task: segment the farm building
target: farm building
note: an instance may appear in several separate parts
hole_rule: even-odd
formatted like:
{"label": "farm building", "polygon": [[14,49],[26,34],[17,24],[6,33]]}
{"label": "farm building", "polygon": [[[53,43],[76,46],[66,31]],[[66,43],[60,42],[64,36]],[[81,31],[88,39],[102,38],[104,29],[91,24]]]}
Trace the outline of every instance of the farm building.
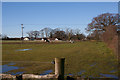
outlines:
{"label": "farm building", "polygon": [[55,38],[56,41],[61,40],[60,38]]}
{"label": "farm building", "polygon": [[46,38],[42,38],[41,41],[50,42],[50,39]]}
{"label": "farm building", "polygon": [[55,40],[60,40],[57,38],[55,38]]}
{"label": "farm building", "polygon": [[24,40],[26,41],[31,40],[27,37],[25,37]]}

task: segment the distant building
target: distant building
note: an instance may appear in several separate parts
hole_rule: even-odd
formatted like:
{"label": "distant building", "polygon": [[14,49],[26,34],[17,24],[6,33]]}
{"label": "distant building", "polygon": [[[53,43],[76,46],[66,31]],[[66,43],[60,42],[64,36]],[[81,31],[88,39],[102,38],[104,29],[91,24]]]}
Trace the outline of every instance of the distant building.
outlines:
{"label": "distant building", "polygon": [[56,41],[60,40],[59,41],[63,40],[59,38],[55,38],[55,42]]}
{"label": "distant building", "polygon": [[44,38],[42,38],[41,41],[50,42],[50,39]]}
{"label": "distant building", "polygon": [[44,41],[43,37],[41,40]]}
{"label": "distant building", "polygon": [[27,37],[25,37],[24,40],[26,41],[31,40]]}
{"label": "distant building", "polygon": [[56,38],[54,39],[57,41],[60,39]]}

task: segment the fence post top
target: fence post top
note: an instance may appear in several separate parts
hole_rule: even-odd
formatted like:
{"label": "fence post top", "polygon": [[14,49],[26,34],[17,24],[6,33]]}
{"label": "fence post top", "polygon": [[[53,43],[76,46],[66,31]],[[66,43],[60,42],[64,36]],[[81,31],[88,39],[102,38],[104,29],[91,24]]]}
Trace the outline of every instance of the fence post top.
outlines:
{"label": "fence post top", "polygon": [[59,57],[54,58],[57,59],[66,59],[63,57],[59,58],[61,57]]}

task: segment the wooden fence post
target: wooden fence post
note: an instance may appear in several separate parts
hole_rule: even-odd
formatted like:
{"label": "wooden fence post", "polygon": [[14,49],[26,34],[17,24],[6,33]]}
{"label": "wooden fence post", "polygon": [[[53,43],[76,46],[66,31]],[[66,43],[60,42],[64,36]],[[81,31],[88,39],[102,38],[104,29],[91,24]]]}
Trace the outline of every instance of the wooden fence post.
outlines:
{"label": "wooden fence post", "polygon": [[64,80],[64,66],[65,58],[55,58],[55,75],[56,75],[60,76],[58,78],[58,80]]}

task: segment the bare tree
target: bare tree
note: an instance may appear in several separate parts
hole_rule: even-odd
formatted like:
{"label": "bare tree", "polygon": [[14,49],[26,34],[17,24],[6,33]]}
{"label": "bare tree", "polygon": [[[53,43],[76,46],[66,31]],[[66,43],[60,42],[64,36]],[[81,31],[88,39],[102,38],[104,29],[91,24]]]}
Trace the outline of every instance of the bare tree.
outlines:
{"label": "bare tree", "polygon": [[91,23],[89,24],[88,25],[87,29],[85,30],[91,31],[96,30],[100,31],[104,31],[107,29],[105,28],[111,25],[116,25],[118,22],[118,14],[114,14],[106,13],[104,14],[102,14],[94,18],[93,19]]}
{"label": "bare tree", "polygon": [[99,32],[105,32],[107,27],[109,27],[111,25],[116,25],[118,22],[118,14],[114,14],[106,13],[104,14],[102,14],[98,16],[93,18],[92,22],[87,25],[89,26],[85,29],[88,31],[90,31],[94,32],[95,30]]}
{"label": "bare tree", "polygon": [[70,32],[73,31],[69,28],[66,29],[66,34],[68,38],[68,40],[70,40],[71,34]]}
{"label": "bare tree", "polygon": [[6,34],[0,34],[0,39],[5,39],[5,40],[9,38]]}
{"label": "bare tree", "polygon": [[53,32],[51,30],[50,34],[50,38],[53,38]]}
{"label": "bare tree", "polygon": [[36,39],[37,38],[39,37],[40,33],[39,31],[31,31],[26,33],[28,34],[30,38],[32,37]]}
{"label": "bare tree", "polygon": [[80,34],[80,29],[75,29],[74,32],[75,36],[76,35]]}
{"label": "bare tree", "polygon": [[56,29],[51,29],[50,32],[50,36],[48,37],[53,38],[54,37],[56,32],[59,31],[63,31],[59,29],[61,28],[54,28]]}
{"label": "bare tree", "polygon": [[42,30],[44,29],[40,30],[41,38],[44,38],[44,30]]}
{"label": "bare tree", "polygon": [[0,41],[2,38],[2,34],[0,32]]}
{"label": "bare tree", "polygon": [[30,39],[31,38],[33,37],[32,31],[31,31],[27,32],[27,33]]}
{"label": "bare tree", "polygon": [[50,36],[50,32],[53,30],[50,28],[45,28],[41,30],[44,31],[46,38],[48,38]]}
{"label": "bare tree", "polygon": [[64,40],[66,36],[65,32],[61,30],[62,31],[56,31],[54,35],[53,36],[54,38],[58,38]]}
{"label": "bare tree", "polygon": [[75,32],[74,30],[76,37],[77,35],[77,39],[79,39],[80,29],[75,29]]}
{"label": "bare tree", "polygon": [[74,34],[73,30],[74,31],[75,30],[71,29],[69,31],[68,39],[69,41]]}
{"label": "bare tree", "polygon": [[118,14],[104,13],[106,14],[102,14],[98,16],[93,18],[92,22],[88,24],[88,28],[87,26],[86,31],[91,32],[93,34],[95,34],[96,39],[99,39],[100,35],[104,33],[102,32],[105,32],[107,28],[108,27],[113,25],[113,26],[117,24],[118,22]]}

